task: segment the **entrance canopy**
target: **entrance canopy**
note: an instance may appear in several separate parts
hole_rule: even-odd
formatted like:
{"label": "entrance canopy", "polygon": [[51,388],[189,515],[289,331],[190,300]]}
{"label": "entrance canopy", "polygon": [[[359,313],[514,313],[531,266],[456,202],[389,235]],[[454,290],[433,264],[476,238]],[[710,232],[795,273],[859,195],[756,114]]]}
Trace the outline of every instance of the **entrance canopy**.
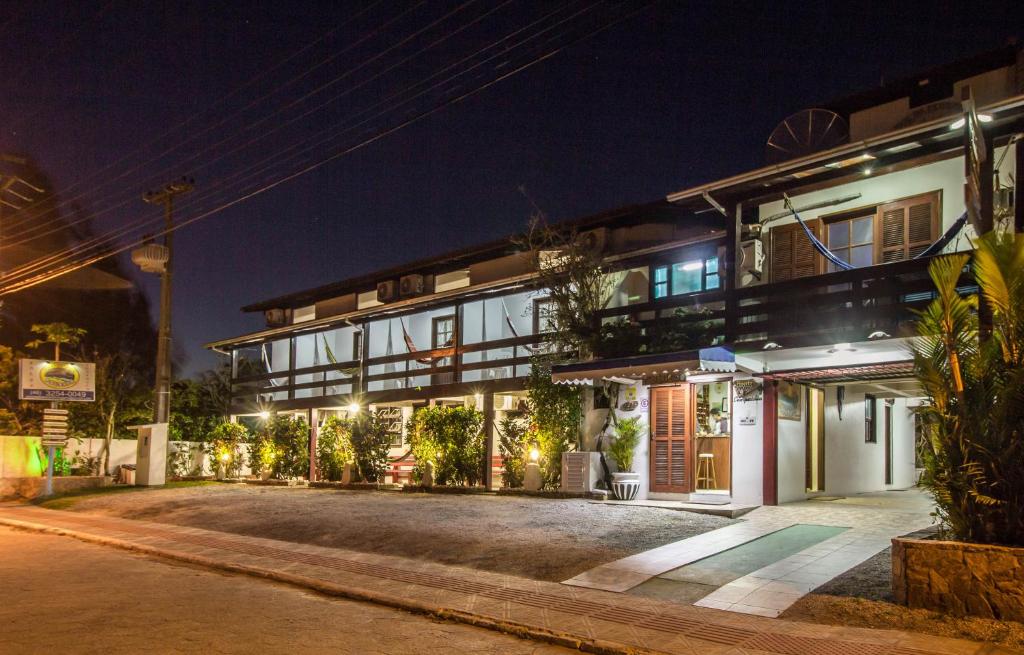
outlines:
{"label": "entrance canopy", "polygon": [[643,382],[683,380],[688,373],[723,372],[736,372],[735,358],[732,351],[722,346],[687,351],[599,360],[554,366],[552,370],[552,381],[558,384],[583,385],[593,384],[596,379],[605,379],[614,381]]}

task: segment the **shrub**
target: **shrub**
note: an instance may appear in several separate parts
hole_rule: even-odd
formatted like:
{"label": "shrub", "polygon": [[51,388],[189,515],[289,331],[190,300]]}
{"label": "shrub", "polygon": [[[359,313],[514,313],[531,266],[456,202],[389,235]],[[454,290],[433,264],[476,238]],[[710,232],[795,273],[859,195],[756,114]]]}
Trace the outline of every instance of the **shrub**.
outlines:
{"label": "shrub", "polygon": [[537,444],[541,457],[540,461],[546,486],[556,487],[560,484],[561,466],[561,455],[576,445],[583,416],[582,393],[578,387],[554,384],[551,379],[551,362],[539,357],[533,360],[527,384],[528,400],[532,421],[531,432]]}
{"label": "shrub", "polygon": [[351,421],[332,416],[327,418],[318,432],[316,451],[316,466],[320,479],[335,481],[341,480],[344,469],[344,465],[354,459],[352,444],[352,438]]}
{"label": "shrub", "polygon": [[388,430],[388,424],[373,414],[360,414],[351,420],[351,443],[353,455],[358,475],[361,480],[369,482],[382,482],[388,467],[391,436]]}
{"label": "shrub", "polygon": [[410,429],[410,443],[416,462],[414,475],[422,476],[422,469],[428,461],[434,464],[435,482],[442,484],[475,485],[482,479],[485,442],[482,430],[484,420],[482,413],[472,408],[435,406],[422,409],[414,415]]}
{"label": "shrub", "polygon": [[[245,426],[237,423],[224,422],[217,425],[211,430],[208,436],[208,441],[205,445],[207,455],[210,459],[210,465],[214,472],[223,464],[225,477],[239,477],[243,461],[243,455],[241,447],[248,439],[249,435]],[[187,458],[187,443],[185,453]]]}
{"label": "shrub", "polygon": [[309,428],[304,418],[278,415],[266,422],[262,428],[251,441],[251,466],[255,473],[270,471],[275,478],[285,478],[302,477],[308,473],[309,465]]}
{"label": "shrub", "polygon": [[977,296],[960,297],[957,284],[969,257],[961,254],[935,258],[928,269],[937,290],[937,297],[921,314],[916,328],[920,337],[914,345],[914,372],[929,402],[918,410],[927,434],[922,454],[926,470],[921,481],[935,496],[938,516],[953,538],[972,542],[1024,546],[1024,237],[990,233],[976,240],[972,272],[991,312],[990,335],[980,334]]}
{"label": "shrub", "polygon": [[513,488],[522,486],[524,481],[525,467],[528,447],[529,425],[528,419],[518,414],[509,413],[501,421],[498,428],[498,448],[503,460],[503,482],[505,487]]}

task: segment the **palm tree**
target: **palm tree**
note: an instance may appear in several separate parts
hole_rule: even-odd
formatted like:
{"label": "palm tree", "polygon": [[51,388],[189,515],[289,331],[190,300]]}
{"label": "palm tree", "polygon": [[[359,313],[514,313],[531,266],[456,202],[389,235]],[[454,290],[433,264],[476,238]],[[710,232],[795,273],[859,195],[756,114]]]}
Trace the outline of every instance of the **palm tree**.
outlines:
{"label": "palm tree", "polygon": [[43,324],[35,324],[31,326],[31,331],[45,338],[36,339],[26,344],[26,348],[38,348],[49,343],[54,344],[54,361],[60,361],[60,350],[62,343],[71,346],[77,345],[86,334],[86,329],[73,327],[61,322]]}
{"label": "palm tree", "polygon": [[977,239],[971,270],[992,317],[990,331],[980,332],[977,295],[961,296],[958,290],[960,277],[971,258],[964,253],[935,258],[928,269],[937,290],[937,298],[918,316],[918,338],[913,347],[915,373],[929,402],[918,411],[929,435],[924,446],[925,473],[921,482],[934,494],[939,517],[953,538],[974,542],[1024,546],[1024,237],[996,231]]}

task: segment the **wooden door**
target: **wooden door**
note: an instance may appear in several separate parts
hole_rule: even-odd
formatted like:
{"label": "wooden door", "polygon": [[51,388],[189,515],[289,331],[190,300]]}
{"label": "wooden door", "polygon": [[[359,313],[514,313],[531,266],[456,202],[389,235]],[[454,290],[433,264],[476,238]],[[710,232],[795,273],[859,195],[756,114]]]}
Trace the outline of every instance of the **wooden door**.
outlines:
{"label": "wooden door", "polygon": [[651,407],[650,490],[654,492],[687,493],[691,490],[689,459],[691,429],[689,425],[690,401],[690,384],[679,386],[651,388]]}

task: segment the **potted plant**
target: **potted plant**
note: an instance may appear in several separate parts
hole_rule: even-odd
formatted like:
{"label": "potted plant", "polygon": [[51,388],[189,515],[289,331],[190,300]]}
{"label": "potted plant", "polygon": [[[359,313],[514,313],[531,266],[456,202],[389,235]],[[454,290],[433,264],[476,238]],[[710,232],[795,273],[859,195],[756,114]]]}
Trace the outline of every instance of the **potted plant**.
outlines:
{"label": "potted plant", "polygon": [[639,474],[633,471],[634,452],[640,441],[643,430],[643,423],[639,416],[617,420],[615,428],[616,436],[607,449],[614,459],[619,470],[612,474],[612,490],[615,497],[620,500],[633,500],[638,493],[640,485]]}

